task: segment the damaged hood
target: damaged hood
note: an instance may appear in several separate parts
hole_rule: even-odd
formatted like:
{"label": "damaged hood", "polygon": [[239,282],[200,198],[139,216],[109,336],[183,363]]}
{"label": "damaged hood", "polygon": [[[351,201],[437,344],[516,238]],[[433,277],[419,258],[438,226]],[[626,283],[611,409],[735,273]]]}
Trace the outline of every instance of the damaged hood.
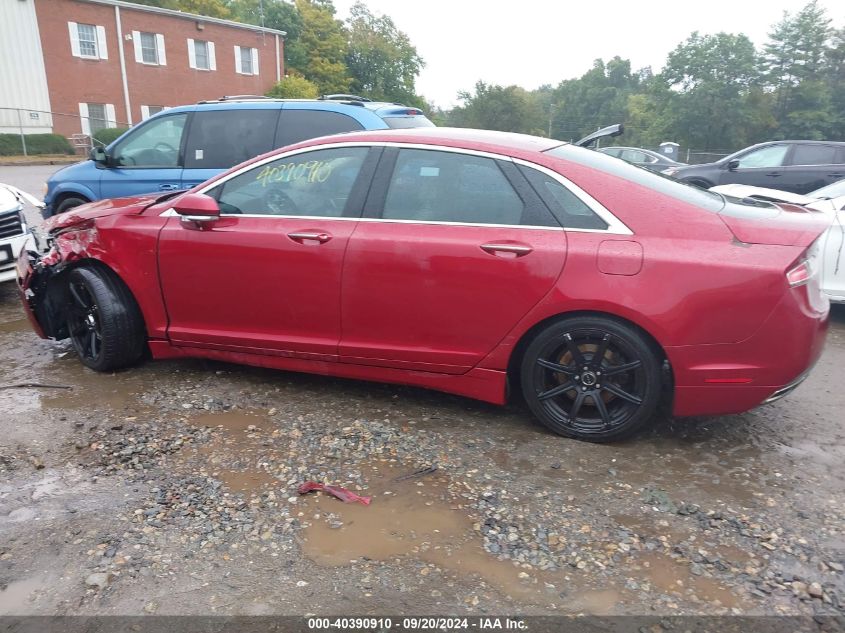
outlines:
{"label": "damaged hood", "polygon": [[54,216],[46,220],[42,228],[46,233],[88,222],[101,217],[119,215],[139,214],[152,204],[174,194],[170,193],[164,196],[160,194],[152,194],[122,198],[108,199],[85,204],[75,207],[64,213]]}

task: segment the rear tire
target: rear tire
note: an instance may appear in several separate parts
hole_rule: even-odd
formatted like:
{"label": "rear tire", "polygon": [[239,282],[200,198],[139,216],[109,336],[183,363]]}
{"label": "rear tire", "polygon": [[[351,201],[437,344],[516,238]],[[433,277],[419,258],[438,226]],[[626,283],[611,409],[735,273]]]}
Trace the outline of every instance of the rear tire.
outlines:
{"label": "rear tire", "polygon": [[72,343],[83,364],[96,371],[104,372],[124,368],[137,362],[145,349],[146,337],[143,319],[134,298],[123,282],[109,270],[102,268],[79,267],[71,270],[68,276],[68,296],[67,325]]}
{"label": "rear tire", "polygon": [[521,366],[520,374],[523,396],[535,416],[549,429],[563,436],[594,442],[616,441],[632,435],[653,418],[661,397],[662,378],[660,359],[651,342],[634,327],[609,318],[596,316],[566,318],[550,325],[540,332],[527,348]]}

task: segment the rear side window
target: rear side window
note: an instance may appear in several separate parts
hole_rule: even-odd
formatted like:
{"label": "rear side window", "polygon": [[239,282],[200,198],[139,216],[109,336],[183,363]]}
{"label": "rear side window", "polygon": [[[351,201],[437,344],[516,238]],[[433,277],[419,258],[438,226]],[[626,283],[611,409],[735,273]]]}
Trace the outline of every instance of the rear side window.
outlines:
{"label": "rear side window", "polygon": [[836,146],[819,145],[799,145],[794,147],[791,165],[821,165],[836,164],[836,159],[837,150]]}
{"label": "rear side window", "polygon": [[386,219],[513,225],[521,225],[524,205],[494,159],[457,153],[431,150],[402,149],[399,153],[388,189],[383,215]]}
{"label": "rear side window", "polygon": [[195,113],[190,127],[186,149],[185,164],[186,169],[225,169],[273,149],[271,130],[275,130],[279,109],[262,110],[232,109],[220,111],[203,111]]}
{"label": "rear side window", "polygon": [[365,129],[358,121],[347,115],[335,112],[315,110],[282,110],[277,127],[274,146],[278,148],[293,144],[316,137]]}
{"label": "rear side window", "polygon": [[574,228],[604,230],[608,228],[608,224],[603,220],[583,201],[574,193],[557,180],[538,170],[520,165],[520,169],[543,201],[550,209],[564,228]]}

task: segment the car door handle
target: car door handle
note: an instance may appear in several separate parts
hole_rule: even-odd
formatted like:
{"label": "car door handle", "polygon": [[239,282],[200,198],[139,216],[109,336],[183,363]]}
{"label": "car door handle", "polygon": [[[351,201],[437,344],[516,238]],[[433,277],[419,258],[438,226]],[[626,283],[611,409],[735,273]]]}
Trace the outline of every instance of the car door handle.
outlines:
{"label": "car door handle", "polygon": [[293,232],[286,235],[293,240],[298,242],[315,241],[321,244],[329,241],[332,237],[330,234],[322,232]]}
{"label": "car door handle", "polygon": [[779,172],[769,172],[764,175],[771,177],[780,177],[782,174]]}
{"label": "car door handle", "polygon": [[530,246],[519,244],[497,243],[488,243],[480,246],[480,248],[489,254],[501,257],[520,257],[529,254],[533,250]]}
{"label": "car door handle", "polygon": [[179,185],[178,184],[170,183],[159,184],[159,190],[162,191],[174,191],[179,189]]}

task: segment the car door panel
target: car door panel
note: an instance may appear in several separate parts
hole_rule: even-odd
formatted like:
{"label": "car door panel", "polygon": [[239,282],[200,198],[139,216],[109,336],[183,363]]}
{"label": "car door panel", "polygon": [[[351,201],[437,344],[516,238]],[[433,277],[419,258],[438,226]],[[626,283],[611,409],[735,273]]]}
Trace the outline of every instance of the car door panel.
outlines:
{"label": "car door panel", "polygon": [[168,336],[174,344],[209,347],[335,361],[340,333],[341,270],[349,237],[355,228],[378,155],[365,146],[304,151],[256,164],[216,184],[207,194],[216,199],[223,215],[213,221],[194,222],[179,217],[171,219],[161,233],[159,248],[162,290],[169,315]]}
{"label": "car door panel", "polygon": [[[462,373],[478,363],[507,333],[552,288],[562,269],[566,250],[566,237],[562,230],[361,221],[350,241],[345,264],[342,309],[344,317],[340,354],[342,361],[450,373]],[[498,251],[490,246],[506,246]]]}
{"label": "car door panel", "polygon": [[[190,228],[179,218],[172,218],[162,231],[159,249],[162,291],[165,297],[170,323],[168,334],[173,344],[203,346],[244,351],[248,350],[335,361],[340,326],[339,281],[344,252],[356,222],[350,220],[228,216],[201,231]],[[293,239],[289,234],[313,233],[331,236],[324,241]]]}

